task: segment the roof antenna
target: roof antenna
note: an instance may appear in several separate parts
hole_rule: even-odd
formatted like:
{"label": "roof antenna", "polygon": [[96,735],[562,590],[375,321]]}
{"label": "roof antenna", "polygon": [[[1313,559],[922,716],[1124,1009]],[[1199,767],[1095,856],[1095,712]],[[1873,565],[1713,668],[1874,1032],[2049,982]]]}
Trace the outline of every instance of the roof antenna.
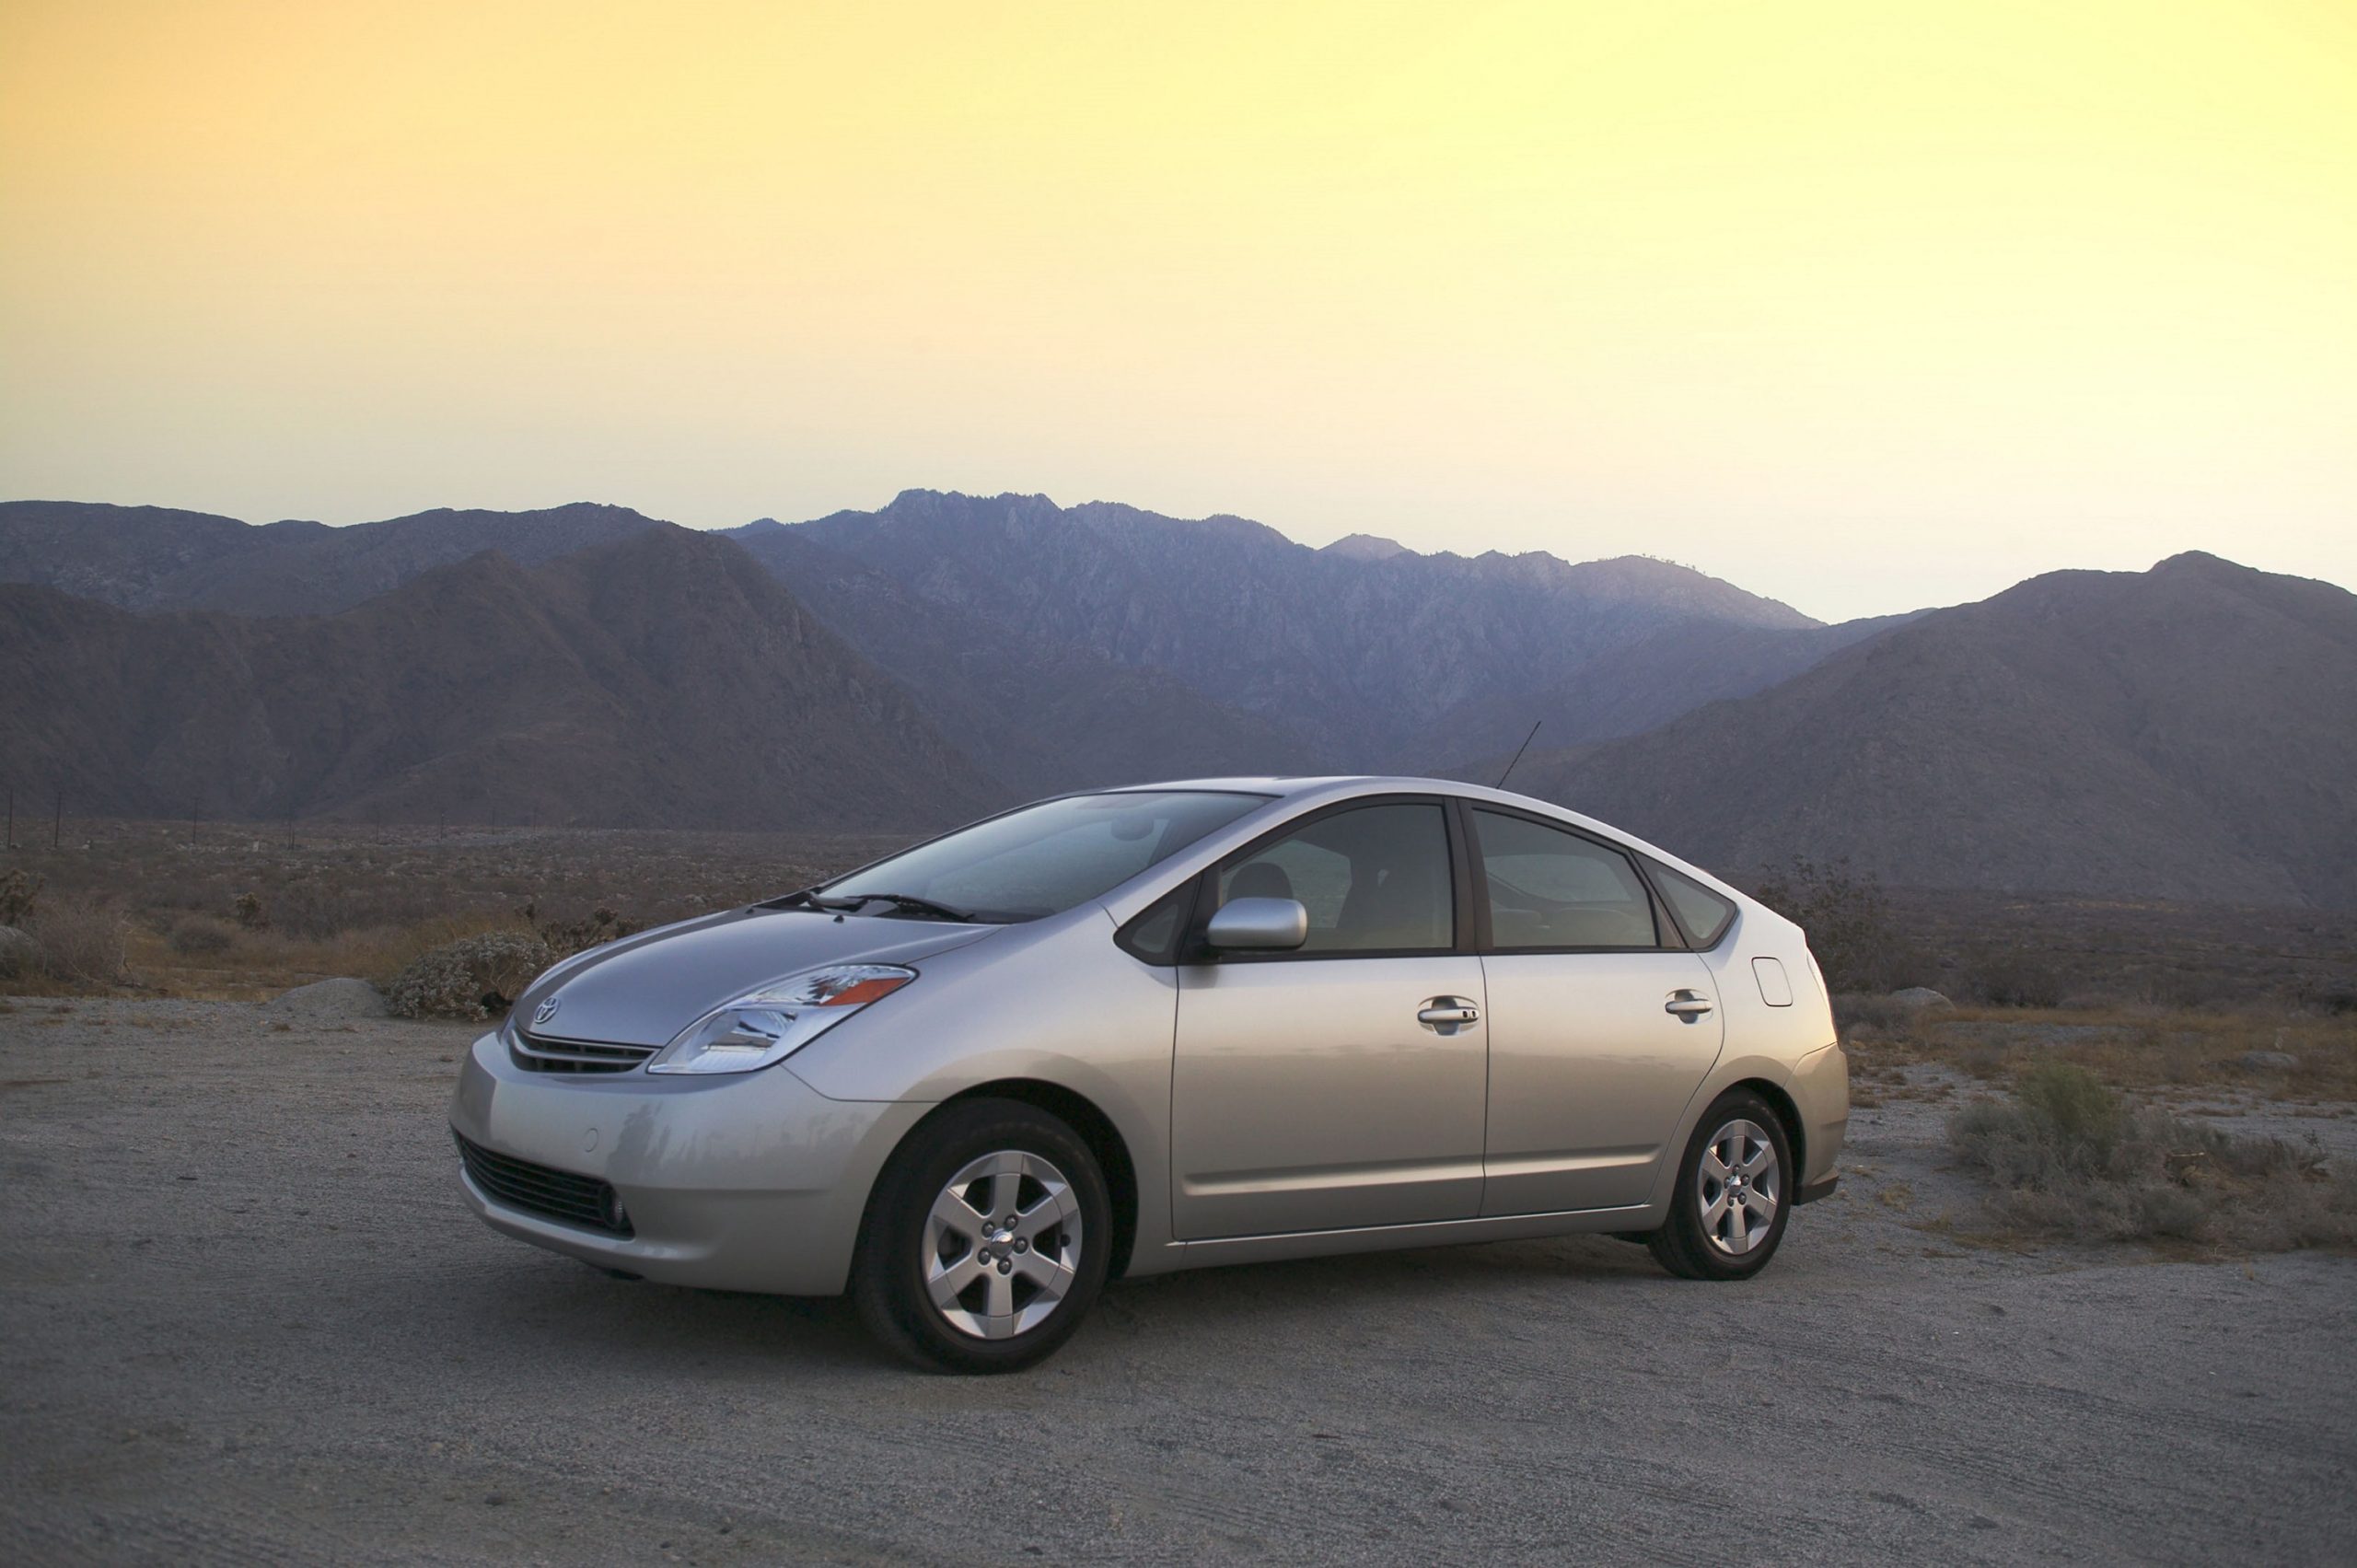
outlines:
{"label": "roof antenna", "polygon": [[1531,729],[1493,787],[1502,789],[1507,778],[1517,764],[1543,723],[1542,719],[1535,722]]}

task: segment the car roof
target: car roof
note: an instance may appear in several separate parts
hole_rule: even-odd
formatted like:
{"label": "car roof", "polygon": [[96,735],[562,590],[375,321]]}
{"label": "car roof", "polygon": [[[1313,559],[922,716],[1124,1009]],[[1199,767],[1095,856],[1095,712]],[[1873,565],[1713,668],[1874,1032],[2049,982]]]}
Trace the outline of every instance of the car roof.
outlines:
{"label": "car roof", "polygon": [[1402,793],[1451,795],[1474,803],[1489,803],[1532,811],[1565,821],[1648,854],[1724,892],[1752,901],[1719,877],[1621,828],[1587,816],[1563,805],[1478,784],[1426,776],[1371,775],[1270,776],[1231,776],[1143,784],[1094,793],[1188,791],[1242,793],[1264,796],[1293,804],[1347,799],[1361,796]]}

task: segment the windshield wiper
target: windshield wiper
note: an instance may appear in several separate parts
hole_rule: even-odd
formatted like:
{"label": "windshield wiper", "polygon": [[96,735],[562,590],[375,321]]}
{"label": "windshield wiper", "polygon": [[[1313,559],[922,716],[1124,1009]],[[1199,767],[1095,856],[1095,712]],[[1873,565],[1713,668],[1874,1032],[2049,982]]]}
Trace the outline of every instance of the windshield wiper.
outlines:
{"label": "windshield wiper", "polygon": [[965,910],[917,896],[900,893],[847,894],[837,900],[823,900],[824,907],[842,909],[855,908],[867,901],[883,901],[900,909],[954,922],[970,923],[979,918],[977,912]]}
{"label": "windshield wiper", "polygon": [[954,922],[970,923],[981,918],[979,913],[913,895],[888,892],[844,895],[830,898],[812,889],[804,889],[763,902],[760,907],[770,908],[805,907],[825,912],[841,913],[853,912],[869,902],[883,901],[900,909]]}

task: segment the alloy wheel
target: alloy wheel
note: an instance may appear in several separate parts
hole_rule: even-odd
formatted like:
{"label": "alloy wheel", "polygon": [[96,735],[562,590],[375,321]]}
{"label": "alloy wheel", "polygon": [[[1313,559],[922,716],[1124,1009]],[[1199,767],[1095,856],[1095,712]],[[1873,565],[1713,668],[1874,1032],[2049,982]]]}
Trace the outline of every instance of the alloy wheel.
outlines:
{"label": "alloy wheel", "polygon": [[958,1168],[935,1199],[923,1229],[921,1260],[926,1292],[944,1320],[963,1334],[984,1340],[1006,1339],[1039,1326],[1055,1312],[1074,1286],[1084,1240],[1081,1205],[1069,1179],[1052,1162],[1035,1154],[1011,1148],[984,1155]]}
{"label": "alloy wheel", "polygon": [[1728,1256],[1743,1256],[1765,1240],[1773,1226],[1781,1202],[1780,1169],[1774,1144],[1760,1125],[1740,1118],[1724,1124],[1710,1139],[1697,1167],[1697,1194],[1701,1206],[1701,1230],[1714,1249]]}

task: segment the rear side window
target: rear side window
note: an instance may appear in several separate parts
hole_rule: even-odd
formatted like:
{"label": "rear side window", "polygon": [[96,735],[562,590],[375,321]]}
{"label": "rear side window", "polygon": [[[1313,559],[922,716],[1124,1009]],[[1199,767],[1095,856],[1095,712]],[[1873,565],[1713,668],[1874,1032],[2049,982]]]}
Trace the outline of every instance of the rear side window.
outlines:
{"label": "rear side window", "polygon": [[1488,889],[1492,945],[1502,949],[1650,948],[1659,946],[1652,901],[1631,861],[1619,852],[1575,834],[1526,819],[1477,808],[1472,814]]}
{"label": "rear side window", "polygon": [[1724,932],[1736,912],[1733,902],[1690,877],[1653,860],[1649,863],[1656,884],[1698,948],[1710,948]]}

